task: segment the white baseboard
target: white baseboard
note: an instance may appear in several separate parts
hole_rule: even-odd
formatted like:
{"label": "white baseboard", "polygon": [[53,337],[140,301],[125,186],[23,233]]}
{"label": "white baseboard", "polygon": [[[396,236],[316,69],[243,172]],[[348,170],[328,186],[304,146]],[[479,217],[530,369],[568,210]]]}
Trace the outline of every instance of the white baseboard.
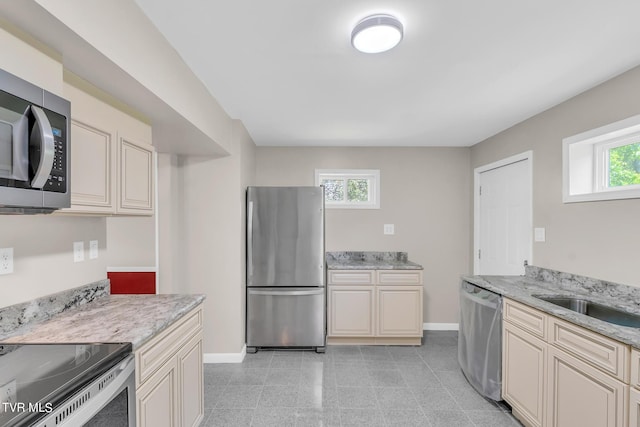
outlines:
{"label": "white baseboard", "polygon": [[423,330],[438,331],[458,331],[459,329],[459,324],[457,323],[424,323],[423,326]]}
{"label": "white baseboard", "polygon": [[241,352],[237,353],[207,353],[203,354],[203,363],[207,364],[228,363],[241,363],[245,357],[246,353],[246,345],[243,345]]}

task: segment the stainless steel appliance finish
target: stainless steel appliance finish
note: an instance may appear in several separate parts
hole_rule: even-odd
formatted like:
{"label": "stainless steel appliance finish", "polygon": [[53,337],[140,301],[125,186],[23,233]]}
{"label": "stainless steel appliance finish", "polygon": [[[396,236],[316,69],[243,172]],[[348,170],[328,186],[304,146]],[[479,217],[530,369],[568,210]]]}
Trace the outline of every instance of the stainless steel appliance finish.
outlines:
{"label": "stainless steel appliance finish", "polygon": [[90,343],[86,344],[0,344],[0,387],[3,393],[0,411],[0,425],[8,427],[23,426],[51,427],[113,425],[132,427],[136,425],[135,376],[135,362],[130,343],[114,343],[106,344]]}
{"label": "stainless steel appliance finish", "polygon": [[256,351],[258,347],[315,347],[317,351],[324,351],[326,336],[326,306],[324,238],[324,193],[322,187],[249,187],[247,191],[247,343],[248,351]]}
{"label": "stainless steel appliance finish", "polygon": [[462,281],[460,288],[460,318],[458,338],[458,360],[462,371],[469,382],[480,394],[497,401],[501,400],[502,370],[502,296]]}
{"label": "stainless steel appliance finish", "polygon": [[70,161],[70,102],[0,69],[0,213],[50,213],[57,209],[70,207],[69,165]]}

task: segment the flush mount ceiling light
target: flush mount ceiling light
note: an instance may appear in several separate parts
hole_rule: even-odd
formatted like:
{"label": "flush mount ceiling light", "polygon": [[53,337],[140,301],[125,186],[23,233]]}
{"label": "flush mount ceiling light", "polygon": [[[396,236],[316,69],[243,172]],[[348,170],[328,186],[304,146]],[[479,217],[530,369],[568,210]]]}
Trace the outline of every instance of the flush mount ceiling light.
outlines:
{"label": "flush mount ceiling light", "polygon": [[384,14],[377,14],[365,18],[358,23],[353,30],[351,36],[352,45],[358,50],[365,53],[380,53],[391,49],[397,45],[402,39],[403,35],[403,26],[401,22],[393,16]]}

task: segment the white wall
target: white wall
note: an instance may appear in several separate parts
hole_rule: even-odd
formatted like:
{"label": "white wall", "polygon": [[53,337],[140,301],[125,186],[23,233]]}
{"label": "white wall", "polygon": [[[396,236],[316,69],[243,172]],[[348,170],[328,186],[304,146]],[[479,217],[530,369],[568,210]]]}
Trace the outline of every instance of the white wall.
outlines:
{"label": "white wall", "polygon": [[[430,323],[458,323],[458,290],[460,275],[469,273],[470,220],[468,214],[470,207],[470,150],[466,148],[295,148],[261,147],[257,149],[256,185],[314,185],[314,172],[315,168],[336,169],[360,168],[365,169],[381,169],[381,210],[350,210],[326,209],[326,251],[407,251],[410,259],[424,266],[425,297],[424,306],[424,321]],[[383,224],[395,224],[395,235],[383,235]]]}
{"label": "white wall", "polygon": [[614,122],[640,113],[640,66],[496,135],[472,147],[471,152],[472,167],[477,167],[528,150],[533,150],[533,226],[546,228],[546,243],[533,243],[533,264],[539,266],[636,286],[640,286],[640,270],[637,265],[640,254],[638,239],[640,235],[640,199],[562,204],[562,139],[566,137]]}

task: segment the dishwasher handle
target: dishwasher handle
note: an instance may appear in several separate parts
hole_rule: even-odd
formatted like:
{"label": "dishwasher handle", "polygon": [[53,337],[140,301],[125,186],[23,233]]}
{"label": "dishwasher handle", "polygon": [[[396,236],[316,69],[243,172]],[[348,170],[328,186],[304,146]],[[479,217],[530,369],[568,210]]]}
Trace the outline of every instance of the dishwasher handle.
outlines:
{"label": "dishwasher handle", "polygon": [[461,287],[460,297],[464,298],[489,308],[496,309],[501,306],[501,295],[492,292],[482,288],[473,285],[466,282],[462,282]]}

